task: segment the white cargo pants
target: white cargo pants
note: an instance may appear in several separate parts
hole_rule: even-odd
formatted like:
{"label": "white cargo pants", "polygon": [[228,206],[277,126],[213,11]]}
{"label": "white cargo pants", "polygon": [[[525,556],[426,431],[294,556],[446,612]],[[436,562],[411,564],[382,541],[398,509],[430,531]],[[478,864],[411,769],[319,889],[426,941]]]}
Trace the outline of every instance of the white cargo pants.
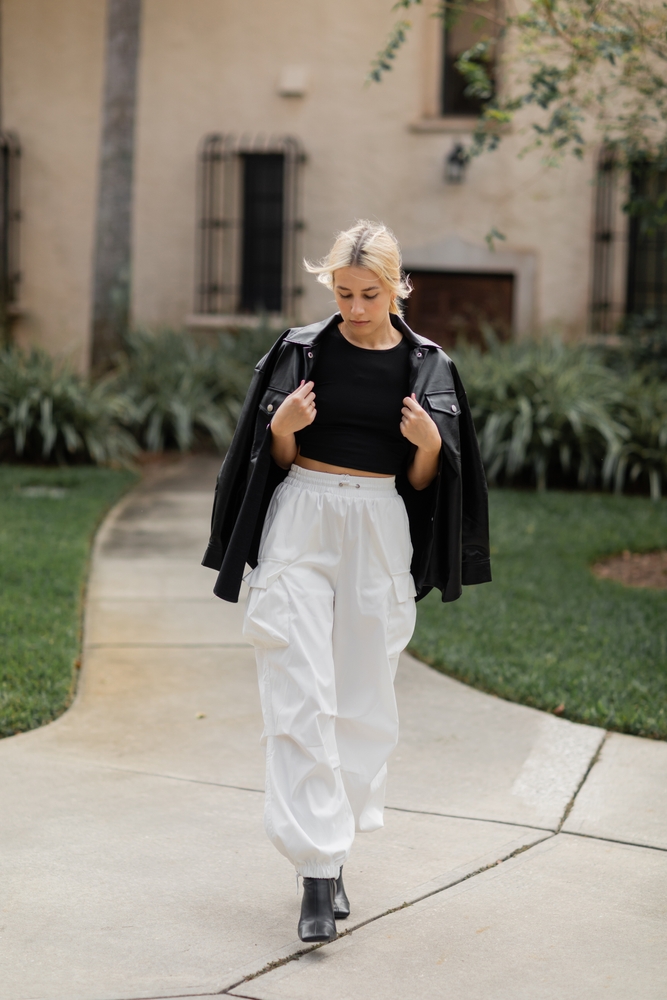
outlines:
{"label": "white cargo pants", "polygon": [[243,634],[255,645],[266,749],[265,826],[270,839],[304,877],[336,877],[349,854],[355,833],[382,827],[387,761],[399,735],[394,683],[399,654],[412,636],[415,620],[415,587],[409,571],[412,553],[406,510],[391,478],[373,478],[310,472],[293,465],[286,479],[275,492],[266,517],[257,566],[247,578],[250,587]]}

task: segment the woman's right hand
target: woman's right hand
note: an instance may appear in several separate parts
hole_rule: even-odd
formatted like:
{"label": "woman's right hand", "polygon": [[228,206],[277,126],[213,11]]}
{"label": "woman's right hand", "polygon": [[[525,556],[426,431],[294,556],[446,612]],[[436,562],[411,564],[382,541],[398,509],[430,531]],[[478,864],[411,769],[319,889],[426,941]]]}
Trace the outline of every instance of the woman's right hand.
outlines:
{"label": "woman's right hand", "polygon": [[278,408],[271,422],[271,430],[273,435],[277,437],[284,437],[294,434],[312,423],[316,416],[314,385],[312,381],[307,382],[302,381],[299,387],[289,395],[285,399]]}

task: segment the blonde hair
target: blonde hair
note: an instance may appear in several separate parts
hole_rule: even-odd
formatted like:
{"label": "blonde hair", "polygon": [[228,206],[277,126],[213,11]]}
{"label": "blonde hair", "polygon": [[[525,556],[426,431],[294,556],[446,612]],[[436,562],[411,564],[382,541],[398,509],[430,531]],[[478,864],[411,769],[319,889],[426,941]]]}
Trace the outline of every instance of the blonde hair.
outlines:
{"label": "blonde hair", "polygon": [[335,271],[345,267],[363,267],[373,272],[391,293],[390,312],[403,315],[398,300],[407,298],[413,288],[403,273],[400,248],[394,234],[385,225],[365,220],[359,220],[349,229],[338,234],[331,249],[325,258],[316,265],[304,260],[305,270],[317,275],[318,281],[333,289]]}

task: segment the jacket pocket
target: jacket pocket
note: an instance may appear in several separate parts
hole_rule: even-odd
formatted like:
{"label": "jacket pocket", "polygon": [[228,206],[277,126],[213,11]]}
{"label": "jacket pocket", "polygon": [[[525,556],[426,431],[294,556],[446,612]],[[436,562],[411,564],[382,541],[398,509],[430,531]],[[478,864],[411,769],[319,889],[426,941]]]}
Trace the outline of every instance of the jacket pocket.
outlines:
{"label": "jacket pocket", "polygon": [[277,388],[269,386],[265,391],[260,401],[259,407],[261,412],[267,416],[270,421],[278,408],[284,400],[289,394],[287,391]]}
{"label": "jacket pocket", "polygon": [[243,627],[243,634],[254,647],[275,648],[285,647],[289,644],[290,634],[291,611],[289,595],[282,574],[288,564],[268,559],[260,562],[247,579],[249,590]]}
{"label": "jacket pocket", "polygon": [[451,418],[456,418],[460,413],[460,406],[455,391],[445,391],[431,392],[425,394],[430,411],[440,414],[445,414]]}
{"label": "jacket pocket", "polygon": [[460,438],[459,417],[461,408],[455,391],[445,391],[425,393],[426,408],[438,428],[444,446],[443,451],[450,465],[458,475],[460,468]]}

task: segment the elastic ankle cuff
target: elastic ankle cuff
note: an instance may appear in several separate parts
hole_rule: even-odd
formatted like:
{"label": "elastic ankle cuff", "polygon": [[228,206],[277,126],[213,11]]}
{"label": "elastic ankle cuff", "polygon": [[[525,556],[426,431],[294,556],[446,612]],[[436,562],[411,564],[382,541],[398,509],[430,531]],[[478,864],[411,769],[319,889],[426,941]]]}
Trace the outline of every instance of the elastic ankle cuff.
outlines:
{"label": "elastic ankle cuff", "polygon": [[299,866],[296,870],[298,875],[302,877],[317,878],[339,878],[341,865],[308,864],[308,865]]}

